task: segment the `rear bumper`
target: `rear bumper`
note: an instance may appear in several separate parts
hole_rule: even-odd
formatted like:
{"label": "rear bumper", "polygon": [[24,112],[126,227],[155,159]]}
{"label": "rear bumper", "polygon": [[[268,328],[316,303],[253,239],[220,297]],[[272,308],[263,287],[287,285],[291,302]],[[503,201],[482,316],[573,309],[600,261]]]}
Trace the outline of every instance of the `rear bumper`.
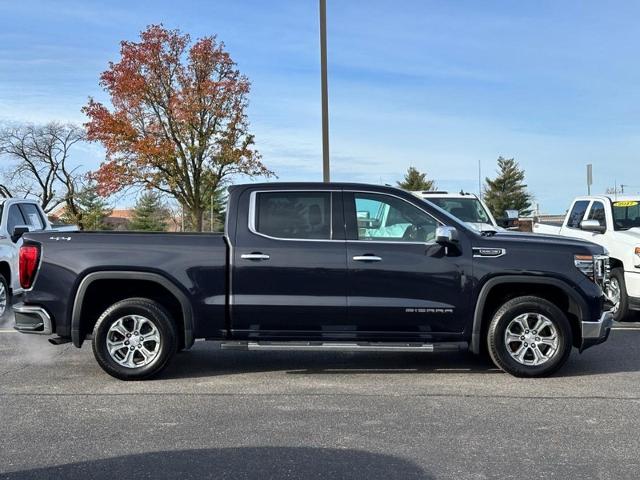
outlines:
{"label": "rear bumper", "polygon": [[594,345],[600,344],[607,340],[613,323],[614,314],[610,311],[604,311],[598,321],[581,321],[581,328],[582,342],[580,350],[581,351]]}
{"label": "rear bumper", "polygon": [[13,309],[15,317],[15,323],[14,328],[18,331],[22,333],[49,335],[53,334],[53,324],[50,316],[44,308],[37,306],[26,305],[22,303],[19,303],[13,306]]}

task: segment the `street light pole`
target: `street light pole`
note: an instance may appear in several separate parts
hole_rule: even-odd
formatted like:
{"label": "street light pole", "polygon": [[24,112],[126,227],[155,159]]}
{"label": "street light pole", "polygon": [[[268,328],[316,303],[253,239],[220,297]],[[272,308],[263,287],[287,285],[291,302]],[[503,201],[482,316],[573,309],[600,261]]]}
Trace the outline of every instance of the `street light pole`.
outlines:
{"label": "street light pole", "polygon": [[327,45],[326,22],[326,0],[319,0],[320,14],[320,39],[321,61],[321,85],[322,107],[322,142],[323,164],[323,182],[330,182],[329,140],[328,107],[328,91],[327,68]]}

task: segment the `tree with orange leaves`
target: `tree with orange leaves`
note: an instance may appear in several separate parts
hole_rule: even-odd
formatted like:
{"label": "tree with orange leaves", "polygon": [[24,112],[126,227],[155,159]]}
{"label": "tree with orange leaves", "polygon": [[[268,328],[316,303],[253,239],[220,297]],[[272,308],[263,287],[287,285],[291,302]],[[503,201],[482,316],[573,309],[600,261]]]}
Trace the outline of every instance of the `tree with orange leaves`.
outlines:
{"label": "tree with orange leaves", "polygon": [[109,95],[113,106],[111,110],[92,98],[82,110],[90,118],[86,125],[88,140],[102,143],[106,150],[106,160],[94,174],[101,195],[110,195],[130,186],[136,185],[165,192],[174,197],[189,214],[192,228],[202,231],[203,214],[211,198],[231,175],[268,176],[273,175],[261,161],[261,156],[254,147],[254,137],[250,132],[246,111],[250,86],[248,79],[238,71],[236,65],[215,36],[205,37],[192,43],[189,35],[153,24],[141,33],[139,42],[122,41],[121,58],[117,63],[110,63],[108,68],[101,76],[100,84]]}

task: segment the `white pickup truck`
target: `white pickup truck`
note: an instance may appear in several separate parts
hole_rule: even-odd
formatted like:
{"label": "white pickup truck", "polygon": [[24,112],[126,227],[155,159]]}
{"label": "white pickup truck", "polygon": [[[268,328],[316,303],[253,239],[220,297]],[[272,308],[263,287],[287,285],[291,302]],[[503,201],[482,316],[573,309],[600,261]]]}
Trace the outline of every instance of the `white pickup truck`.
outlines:
{"label": "white pickup truck", "polygon": [[606,248],[610,253],[611,279],[606,294],[614,305],[615,319],[619,321],[628,317],[630,311],[640,311],[640,196],[618,196],[588,196],[576,198],[561,225],[534,223],[533,228],[534,233],[553,234],[589,240]]}
{"label": "white pickup truck", "polygon": [[15,235],[17,227],[18,232],[51,230],[52,231],[64,231],[77,230],[76,226],[69,226],[53,228],[37,201],[26,199],[10,199],[0,199],[0,319],[4,315],[11,302],[11,296],[22,293],[18,275],[18,256],[19,248],[22,243],[21,235]]}

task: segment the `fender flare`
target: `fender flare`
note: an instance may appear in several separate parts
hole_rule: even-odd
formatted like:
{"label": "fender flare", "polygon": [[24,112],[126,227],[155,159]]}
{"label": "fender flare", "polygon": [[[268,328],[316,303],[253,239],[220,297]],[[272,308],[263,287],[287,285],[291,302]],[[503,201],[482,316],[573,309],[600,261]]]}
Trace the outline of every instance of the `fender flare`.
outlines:
{"label": "fender flare", "polygon": [[189,348],[194,344],[193,329],[193,310],[190,302],[186,295],[175,283],[163,276],[157,273],[134,271],[100,271],[90,273],[83,277],[78,287],[75,295],[71,317],[71,336],[74,346],[79,348],[82,344],[84,340],[81,336],[82,307],[86,291],[93,282],[106,279],[113,280],[142,280],[155,283],[163,287],[176,297],[181,307],[184,321],[184,327],[185,349]]}
{"label": "fender flare", "polygon": [[579,310],[580,319],[584,316],[584,312],[588,312],[588,307],[586,301],[567,283],[561,280],[553,278],[534,277],[523,275],[506,275],[493,278],[484,283],[479,293],[475,308],[473,320],[470,350],[476,354],[480,354],[483,315],[486,301],[492,289],[499,285],[511,283],[545,285],[549,285],[559,288],[568,296],[571,301],[575,302]]}

